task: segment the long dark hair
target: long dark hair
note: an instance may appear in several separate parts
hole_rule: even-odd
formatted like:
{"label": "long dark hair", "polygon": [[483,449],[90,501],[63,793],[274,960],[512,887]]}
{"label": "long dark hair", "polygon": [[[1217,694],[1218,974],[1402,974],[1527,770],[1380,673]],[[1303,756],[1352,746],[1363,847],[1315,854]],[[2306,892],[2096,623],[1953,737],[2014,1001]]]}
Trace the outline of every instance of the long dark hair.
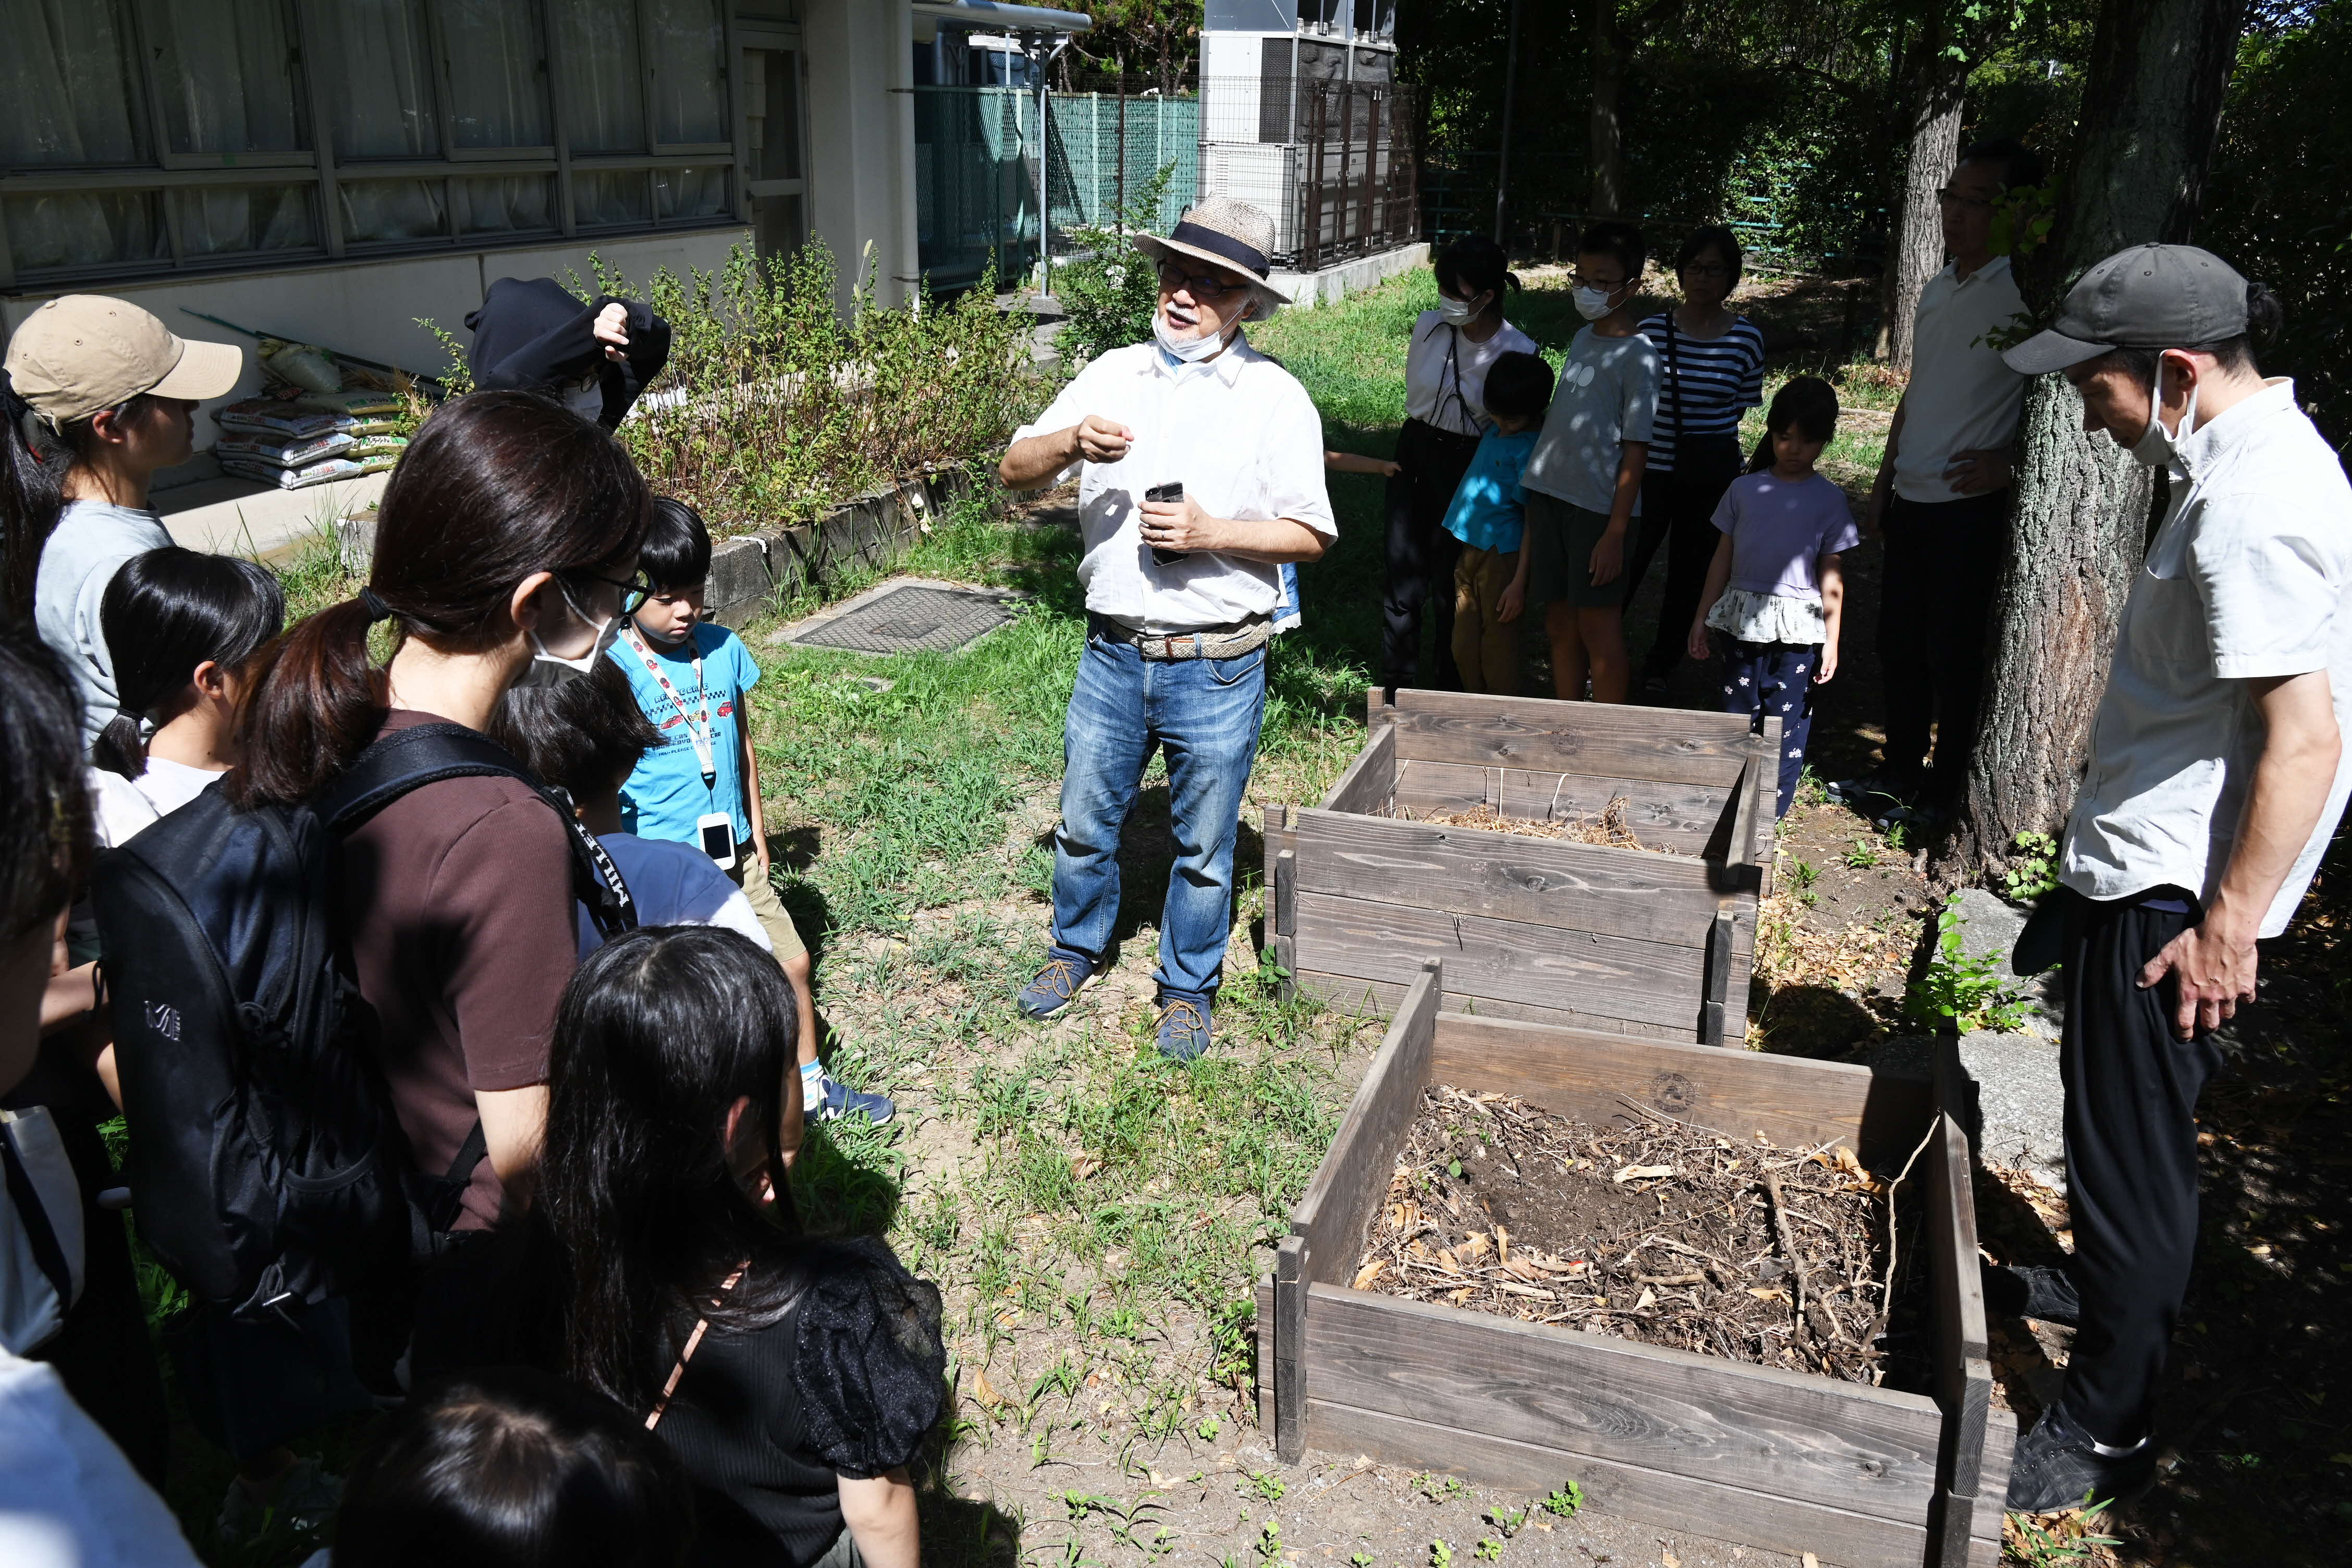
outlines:
{"label": "long dark hair", "polygon": [[[65,502],[62,483],[74,464],[85,462],[99,441],[93,424],[100,410],[52,428],[16,391],[5,369],[0,369],[0,611],[20,617],[31,615],[40,556],[61,515]],[[119,426],[139,426],[156,410],[156,400],[140,393],[111,410]],[[39,440],[42,431],[51,432],[52,443]]]}
{"label": "long dark hair", "polygon": [[[738,932],[709,927],[641,928],[598,949],[577,970],[559,1005],[551,1056],[549,1115],[539,1173],[538,1212],[558,1255],[557,1342],[564,1373],[635,1410],[650,1408],[686,1328],[699,1314],[719,1328],[750,1329],[775,1321],[798,1296],[802,1251],[785,1179],[780,1129],[798,1045],[795,992],[775,960]],[[778,1218],[762,1210],[731,1173],[724,1134],[727,1112],[738,1099],[748,1099],[748,1134],[761,1141]],[[723,1279],[748,1262],[743,1277],[715,1308],[712,1297]]]}
{"label": "long dark hair", "polygon": [[0,626],[0,800],[7,804],[0,812],[0,942],[13,942],[64,908],[83,886],[94,845],[80,742],[82,714],[79,701],[57,657],[26,625]]}
{"label": "long dark hair", "polygon": [[612,1401],[541,1371],[495,1367],[421,1389],[391,1415],[348,1474],[331,1562],[337,1568],[673,1568],[684,1559],[693,1535],[693,1493],[682,1465],[669,1447]]}
{"label": "long dark hair", "polygon": [[141,721],[164,721],[168,710],[189,687],[195,667],[209,661],[234,671],[283,628],[285,595],[276,575],[255,562],[171,546],[144,552],[124,563],[109,584],[100,603],[100,625],[114,670],[120,710],[91,744],[92,762],[128,779],[144,773],[147,758]]}
{"label": "long dark hair", "polygon": [[[398,637],[419,633],[457,652],[482,651],[512,634],[509,600],[519,583],[537,571],[578,574],[617,565],[636,551],[647,528],[651,494],[632,460],[609,432],[533,393],[488,391],[460,397],[428,418],[394,469],[381,505],[368,591],[388,610]],[[356,597],[309,616],[259,655],[241,728],[241,757],[226,785],[239,804],[298,802],[315,794],[375,737],[386,709],[386,686],[369,652],[370,606]]]}
{"label": "long dark hair", "polygon": [[1824,380],[1812,376],[1791,377],[1776,393],[1766,414],[1765,431],[1752,455],[1747,471],[1753,474],[1769,468],[1774,461],[1773,436],[1794,427],[1809,439],[1828,442],[1834,437],[1840,407],[1835,390]]}

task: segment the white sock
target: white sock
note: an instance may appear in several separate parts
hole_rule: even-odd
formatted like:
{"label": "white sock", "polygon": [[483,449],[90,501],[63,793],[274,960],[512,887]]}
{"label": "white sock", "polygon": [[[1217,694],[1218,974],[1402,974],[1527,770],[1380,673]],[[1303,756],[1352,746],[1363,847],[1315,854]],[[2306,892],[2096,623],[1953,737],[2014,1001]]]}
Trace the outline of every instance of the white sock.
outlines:
{"label": "white sock", "polygon": [[812,1061],[800,1066],[800,1069],[803,1084],[804,1103],[813,1106],[821,1102],[824,1097],[826,1079],[821,1062]]}

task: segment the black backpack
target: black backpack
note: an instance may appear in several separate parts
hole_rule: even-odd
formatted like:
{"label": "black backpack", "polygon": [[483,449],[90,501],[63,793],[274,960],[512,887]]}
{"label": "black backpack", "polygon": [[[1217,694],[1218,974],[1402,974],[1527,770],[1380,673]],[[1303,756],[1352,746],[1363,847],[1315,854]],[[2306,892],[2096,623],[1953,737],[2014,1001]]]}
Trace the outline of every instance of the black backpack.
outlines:
{"label": "black backpack", "polygon": [[139,1236],[194,1296],[250,1321],[398,1278],[455,1222],[459,1199],[486,1149],[478,1122],[447,1173],[436,1179],[415,1173],[379,1070],[359,1032],[364,1010],[330,919],[332,843],[411,789],[459,776],[513,776],[538,791],[571,830],[577,894],[608,938],[637,923],[620,873],[561,795],[539,786],[502,748],[461,725],[438,723],[396,731],[373,744],[314,801],[293,808],[236,809],[217,784],[98,858],[93,889],[130,1146],[128,1172]]}

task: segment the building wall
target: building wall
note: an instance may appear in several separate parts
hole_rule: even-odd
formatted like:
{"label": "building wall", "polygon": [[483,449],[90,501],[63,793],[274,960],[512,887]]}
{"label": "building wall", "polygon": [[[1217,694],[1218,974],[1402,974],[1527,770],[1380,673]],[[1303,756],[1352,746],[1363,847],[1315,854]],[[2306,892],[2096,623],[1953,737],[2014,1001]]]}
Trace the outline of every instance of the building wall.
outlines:
{"label": "building wall", "polygon": [[[488,283],[502,277],[562,276],[568,268],[590,278],[590,251],[633,280],[643,281],[665,266],[682,275],[694,267],[710,270],[723,264],[732,245],[749,240],[746,228],[718,228],[615,238],[551,247],[407,257],[374,262],[326,264],[302,268],[216,275],[109,287],[102,290],[148,309],[182,337],[234,343],[247,350],[246,374],[232,395],[200,407],[195,443],[206,448],[218,436],[208,411],[258,391],[262,384],[252,340],[185,313],[190,308],[254,329],[429,374],[446,363],[438,343],[415,320],[430,319],[465,343],[464,317],[479,305]],[[0,298],[0,322],[9,333],[51,294],[37,293]]]}
{"label": "building wall", "polygon": [[809,62],[809,185],[812,230],[831,247],[839,268],[836,304],[847,310],[871,245],[878,300],[896,305],[909,298],[919,275],[913,180],[912,18],[906,0],[806,0],[801,14]]}

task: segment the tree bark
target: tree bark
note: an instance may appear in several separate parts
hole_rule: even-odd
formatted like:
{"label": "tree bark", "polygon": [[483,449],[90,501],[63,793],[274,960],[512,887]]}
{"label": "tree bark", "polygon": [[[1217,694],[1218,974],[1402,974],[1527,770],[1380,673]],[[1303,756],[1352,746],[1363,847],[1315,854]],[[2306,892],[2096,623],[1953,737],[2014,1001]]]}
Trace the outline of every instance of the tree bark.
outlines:
{"label": "tree bark", "polygon": [[1591,90],[1588,126],[1589,160],[1591,181],[1588,205],[1593,214],[1605,216],[1617,215],[1622,201],[1621,100],[1625,65],[1623,43],[1615,15],[1615,0],[1585,0]]}
{"label": "tree bark", "polygon": [[1878,357],[1907,374],[1912,363],[1916,307],[1925,285],[1945,264],[1938,192],[1951,174],[1959,144],[1968,64],[1948,55],[1949,34],[1939,11],[1927,26],[1916,54],[1915,84],[1909,99],[1906,162],[1893,226],[1893,245],[1884,278]]}
{"label": "tree bark", "polygon": [[[2155,491],[2154,476],[2105,437],[2083,434],[2081,402],[2063,374],[2049,374],[2029,384],[2017,436],[2013,541],[1990,632],[1986,697],[1962,815],[1937,860],[1943,879],[1980,879],[2011,862],[2019,833],[2059,834],[2071,809],[2087,758],[2091,721],[2104,689],[2117,623],[2144,555]],[[2066,288],[2094,263],[2134,243],[2189,239],[2245,13],[2245,0],[2102,0],[2083,101],[2084,109],[2052,237],[2019,271],[2029,310],[2045,321]]]}

